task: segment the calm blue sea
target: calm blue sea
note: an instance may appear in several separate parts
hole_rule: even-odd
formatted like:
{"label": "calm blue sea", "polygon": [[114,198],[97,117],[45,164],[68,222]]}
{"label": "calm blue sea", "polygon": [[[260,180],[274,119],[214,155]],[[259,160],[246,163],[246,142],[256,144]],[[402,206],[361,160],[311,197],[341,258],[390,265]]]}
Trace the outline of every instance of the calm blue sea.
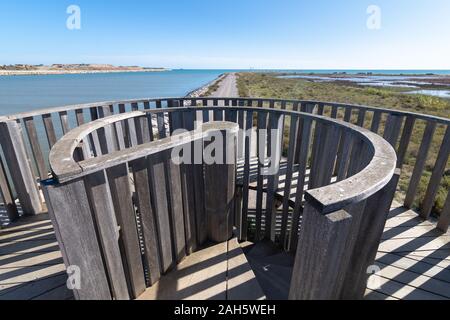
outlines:
{"label": "calm blue sea", "polygon": [[[191,91],[211,81],[224,72],[244,70],[174,70],[165,72],[121,73],[66,75],[17,76],[0,77],[0,115],[10,114],[35,109],[72,104],[100,101],[152,97],[184,96]],[[424,74],[428,73],[441,74],[450,74],[450,70],[322,70],[247,70],[254,71],[311,72],[316,73],[345,72],[349,73],[368,72],[390,74]]]}

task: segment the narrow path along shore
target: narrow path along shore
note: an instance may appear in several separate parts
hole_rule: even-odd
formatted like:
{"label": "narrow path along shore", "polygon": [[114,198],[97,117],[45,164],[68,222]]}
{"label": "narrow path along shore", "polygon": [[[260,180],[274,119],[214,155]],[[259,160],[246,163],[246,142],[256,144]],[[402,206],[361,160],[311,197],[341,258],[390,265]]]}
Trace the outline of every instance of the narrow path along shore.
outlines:
{"label": "narrow path along shore", "polygon": [[[226,73],[221,75],[217,78],[211,82],[189,93],[186,97],[200,97],[204,96],[217,97],[239,97],[237,86],[237,77],[235,73]],[[217,86],[217,89],[213,93],[209,93],[212,86]]]}
{"label": "narrow path along shore", "polygon": [[210,96],[214,97],[238,97],[237,80],[236,74],[234,73],[228,73],[219,84],[219,86],[217,90]]}

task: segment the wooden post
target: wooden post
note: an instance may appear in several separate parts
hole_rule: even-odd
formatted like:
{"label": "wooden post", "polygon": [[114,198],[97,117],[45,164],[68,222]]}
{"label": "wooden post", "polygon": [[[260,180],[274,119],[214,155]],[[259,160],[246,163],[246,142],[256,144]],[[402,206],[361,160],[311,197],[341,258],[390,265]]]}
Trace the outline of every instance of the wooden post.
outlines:
{"label": "wooden post", "polygon": [[351,226],[352,218],[346,211],[342,210],[325,215],[322,214],[309,204],[307,203],[304,210],[303,217],[303,224],[304,228],[300,234],[290,288],[289,300],[338,299],[342,283],[342,277],[341,270],[337,266],[342,266],[345,249]]}
{"label": "wooden post", "polygon": [[450,150],[450,126],[448,126],[437,157],[434,167],[427,189],[423,202],[421,207],[420,214],[422,218],[427,219],[430,215],[434,202],[435,197],[437,193],[440,183],[445,171],[449,156]]}
{"label": "wooden post", "polygon": [[217,242],[223,242],[229,240],[232,236],[233,229],[232,220],[234,211],[236,168],[237,132],[233,132],[221,130],[222,137],[223,159],[217,159],[217,152],[216,154],[216,163],[212,164],[205,164],[205,205],[207,221],[208,238],[212,241]]}
{"label": "wooden post", "polygon": [[66,267],[73,266],[79,268],[80,274],[80,282],[79,287],[73,290],[76,299],[83,300],[110,300],[111,296],[106,273],[99,244],[97,239],[95,227],[84,183],[82,179],[78,179],[65,184],[58,184],[53,180],[48,180],[43,183],[43,189],[48,209],[52,222],[64,260]]}
{"label": "wooden post", "polygon": [[427,157],[432,140],[435,130],[436,126],[436,122],[429,121],[426,126],[420,147],[419,152],[416,158],[417,159],[415,164],[408,188],[405,198],[404,203],[405,208],[411,208],[414,201],[418,186],[425,166]]}
{"label": "wooden post", "polygon": [[400,176],[400,169],[397,169],[390,182],[382,189],[368,199],[364,211],[362,215],[358,234],[350,260],[349,267],[346,273],[341,295],[341,299],[362,299],[367,285],[367,281],[370,274],[367,273],[367,268],[374,263],[379,244],[380,243],[386,221],[395,193]]}
{"label": "wooden post", "polygon": [[11,189],[3,163],[1,156],[0,157],[0,196],[3,201],[7,214],[9,221],[12,222],[18,219],[19,217],[16,204],[15,203]]}
{"label": "wooden post", "polygon": [[136,214],[131,196],[128,167],[126,163],[107,169],[106,172],[117,221],[120,227],[121,244],[125,254],[126,267],[129,284],[131,288],[131,297],[136,298],[145,291],[145,280],[136,222]]}
{"label": "wooden post", "polygon": [[108,272],[113,298],[120,300],[129,300],[129,295],[124,267],[122,263],[122,259],[119,244],[120,235],[119,232],[120,228],[117,223],[114,206],[112,200],[111,193],[106,178],[105,171],[102,170],[85,177],[85,184],[90,203],[97,228],[100,241],[103,251],[105,262]]}
{"label": "wooden post", "polygon": [[23,139],[22,130],[19,122],[13,121],[0,123],[0,141],[3,149],[5,160],[9,169],[12,174],[11,177],[17,194],[24,213],[29,215],[33,215],[42,212],[42,202],[39,194],[37,182],[32,169],[29,157],[28,157]]}

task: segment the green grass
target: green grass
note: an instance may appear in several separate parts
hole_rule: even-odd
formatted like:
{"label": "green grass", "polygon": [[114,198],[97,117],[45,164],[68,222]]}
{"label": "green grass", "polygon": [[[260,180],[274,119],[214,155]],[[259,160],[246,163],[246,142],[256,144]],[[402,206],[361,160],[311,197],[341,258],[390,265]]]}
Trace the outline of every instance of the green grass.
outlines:
{"label": "green grass", "polygon": [[[311,100],[357,104],[416,112],[450,118],[450,100],[436,97],[421,95],[404,94],[398,89],[365,87],[338,83],[316,83],[301,79],[277,78],[275,74],[252,73],[240,73],[238,79],[238,89],[241,97],[252,97],[290,99]],[[425,126],[425,122],[418,120],[416,124],[406,156],[401,178],[398,187],[397,200],[401,201],[407,189],[409,181],[417,156]],[[420,207],[445,132],[444,126],[438,125],[428,156],[425,170],[418,189],[414,207]],[[450,169],[447,169],[443,178],[434,204],[433,213],[440,214],[450,186]],[[370,127],[371,117],[367,116],[365,124],[366,129]],[[450,159],[446,167],[450,168]],[[357,117],[354,113],[352,121]],[[286,137],[289,132],[284,132]]]}

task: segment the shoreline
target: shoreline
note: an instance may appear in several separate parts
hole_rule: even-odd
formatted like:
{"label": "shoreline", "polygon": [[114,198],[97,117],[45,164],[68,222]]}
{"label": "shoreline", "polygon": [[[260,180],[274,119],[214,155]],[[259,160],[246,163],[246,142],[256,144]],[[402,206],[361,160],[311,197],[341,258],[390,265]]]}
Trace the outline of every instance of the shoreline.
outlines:
{"label": "shoreline", "polygon": [[170,69],[143,69],[141,70],[26,70],[22,71],[12,70],[0,70],[0,77],[17,76],[31,76],[52,75],[78,74],[98,74],[121,73],[127,73],[150,72],[162,72],[173,71]]}
{"label": "shoreline", "polygon": [[218,82],[222,80],[226,77],[228,73],[224,73],[220,75],[217,78],[206,84],[200,87],[189,92],[186,96],[187,97],[197,98],[200,97],[207,92],[210,87],[214,85]]}

